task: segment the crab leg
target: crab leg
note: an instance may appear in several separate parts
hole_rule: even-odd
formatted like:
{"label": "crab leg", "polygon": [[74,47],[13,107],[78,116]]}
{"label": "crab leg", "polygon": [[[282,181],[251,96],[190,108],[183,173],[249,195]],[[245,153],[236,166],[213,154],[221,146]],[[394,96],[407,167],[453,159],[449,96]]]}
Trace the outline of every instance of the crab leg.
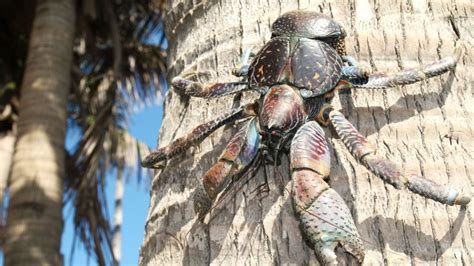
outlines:
{"label": "crab leg", "polygon": [[354,87],[365,88],[380,88],[393,87],[399,85],[405,85],[417,82],[436,76],[440,75],[452,69],[454,69],[462,54],[462,48],[456,48],[454,55],[442,59],[436,62],[418,69],[405,70],[394,73],[374,73],[365,78],[356,77],[348,80],[353,84]]}
{"label": "crab leg", "polygon": [[370,75],[371,69],[366,66],[362,65],[358,65],[356,66],[343,66],[341,71],[343,76],[342,79],[349,80],[367,79]]}
{"label": "crab leg", "polygon": [[218,83],[205,83],[195,82],[178,76],[178,77],[173,78],[172,82],[171,82],[174,87],[185,94],[190,96],[207,98],[218,97],[222,96],[236,93],[250,89],[247,82],[240,82]]}
{"label": "crab leg", "polygon": [[442,203],[450,205],[466,205],[470,202],[470,197],[461,195],[458,191],[439,184],[425,177],[412,174],[404,177],[400,172],[398,168],[394,163],[375,154],[375,148],[372,147],[365,137],[363,137],[345,117],[343,114],[335,110],[329,112],[329,119],[340,137],[353,156],[360,161],[370,170],[386,182],[398,189],[408,188],[412,192]]}
{"label": "crab leg", "polygon": [[[257,127],[255,118],[253,118],[244,125],[232,138],[227,145],[219,158],[218,162],[209,169],[203,177],[203,184],[208,196],[211,200],[215,199],[217,195],[228,183],[230,177],[239,173],[249,165],[257,155],[260,142],[260,136]],[[198,212],[202,213],[208,210],[210,206],[202,206],[202,204],[207,204],[203,200],[197,207]],[[211,203],[208,199],[207,203]]]}
{"label": "crab leg", "polygon": [[251,116],[255,116],[255,111],[256,109],[255,104],[248,104],[235,109],[213,120],[200,125],[189,131],[182,137],[175,140],[168,145],[150,153],[141,163],[142,167],[153,168],[159,168],[158,163],[173,157],[183,152],[192,146],[198,144],[213,132],[221,126],[235,121],[239,119]]}
{"label": "crab leg", "polygon": [[291,144],[291,162],[293,186],[292,194],[296,210],[304,232],[310,241],[314,244],[316,253],[325,264],[332,265],[337,265],[337,258],[334,250],[339,244],[361,262],[364,257],[364,249],[350,212],[346,204],[337,192],[329,187],[324,180],[330,174],[330,155],[328,146],[322,129],[317,122],[311,121],[302,126],[297,132]]}
{"label": "crab leg", "polygon": [[348,64],[349,65],[344,65],[341,70],[342,72],[342,80],[346,80],[367,81],[367,79],[371,72],[371,69],[367,65],[359,63],[354,57],[345,55],[341,57],[344,62]]}
{"label": "crab leg", "polygon": [[[247,82],[240,82],[218,83],[201,83],[192,81],[182,77],[177,76],[172,81],[172,85],[179,90],[190,96],[197,97],[211,98],[212,97],[218,97],[236,93],[250,89]],[[247,77],[248,71],[250,66],[249,59],[253,56],[252,49],[245,49],[240,60],[238,67],[232,71],[233,75],[240,77]]]}

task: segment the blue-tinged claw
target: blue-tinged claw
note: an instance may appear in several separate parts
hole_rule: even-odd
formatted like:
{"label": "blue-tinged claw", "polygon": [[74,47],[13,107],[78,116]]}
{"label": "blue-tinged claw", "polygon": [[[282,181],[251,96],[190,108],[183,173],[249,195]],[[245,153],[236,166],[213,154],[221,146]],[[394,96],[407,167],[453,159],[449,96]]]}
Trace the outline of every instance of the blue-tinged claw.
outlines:
{"label": "blue-tinged claw", "polygon": [[332,189],[327,189],[320,194],[303,212],[300,212],[300,217],[303,229],[309,239],[315,246],[315,250],[317,254],[324,263],[330,265],[337,265],[337,257],[334,250],[338,245],[342,246],[345,250],[354,256],[361,263],[364,258],[364,248],[361,240],[354,223],[349,209],[337,192]]}

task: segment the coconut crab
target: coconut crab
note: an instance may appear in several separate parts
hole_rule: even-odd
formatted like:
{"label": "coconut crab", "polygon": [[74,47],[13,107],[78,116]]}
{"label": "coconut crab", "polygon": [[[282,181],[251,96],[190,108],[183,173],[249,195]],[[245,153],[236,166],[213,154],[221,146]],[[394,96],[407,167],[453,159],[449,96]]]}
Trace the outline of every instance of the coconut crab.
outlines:
{"label": "coconut crab", "polygon": [[253,103],[239,107],[213,120],[200,125],[189,131],[186,135],[151,153],[142,162],[143,167],[158,168],[161,163],[185,151],[192,146],[198,144],[218,128],[226,124],[245,119],[241,128],[231,139],[216,163],[203,175],[203,182],[208,198],[214,200],[230,178],[243,173],[263,154],[278,156],[279,152],[289,150],[292,184],[292,194],[294,205],[305,235],[314,246],[315,251],[322,264],[338,264],[334,248],[339,245],[362,262],[364,255],[364,248],[348,207],[338,193],[326,183],[330,173],[330,157],[329,148],[322,126],[332,126],[351,154],[377,176],[398,189],[407,189],[417,194],[448,205],[468,205],[470,197],[419,175],[403,175],[394,163],[377,155],[374,148],[341,113],[330,106],[335,91],[353,88],[384,88],[413,83],[444,73],[454,68],[461,55],[461,49],[456,49],[454,55],[415,70],[405,70],[395,73],[373,73],[365,66],[346,54],[344,40],[346,33],[339,23],[319,13],[306,11],[294,11],[283,14],[272,25],[272,37],[251,60],[249,51],[243,55],[244,63],[234,74],[244,78],[241,82],[207,83],[196,82],[184,77],[176,77],[171,81],[174,88],[188,96],[210,98],[251,90],[258,91],[262,96]]}

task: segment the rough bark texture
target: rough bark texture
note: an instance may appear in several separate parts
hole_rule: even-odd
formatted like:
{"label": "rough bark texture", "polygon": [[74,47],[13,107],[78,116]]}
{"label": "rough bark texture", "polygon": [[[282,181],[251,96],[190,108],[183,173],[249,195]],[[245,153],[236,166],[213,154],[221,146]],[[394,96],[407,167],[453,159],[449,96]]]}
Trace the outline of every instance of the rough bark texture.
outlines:
{"label": "rough bark texture", "polygon": [[121,230],[123,218],[123,207],[122,203],[123,201],[124,187],[123,168],[122,164],[117,167],[117,173],[115,193],[114,223],[113,232],[112,245],[114,256],[114,265],[120,265],[121,253]]}
{"label": "rough bark texture", "polygon": [[[378,148],[378,153],[394,161],[406,172],[426,175],[442,183],[472,193],[474,165],[473,160],[473,129],[474,101],[472,96],[473,50],[473,10],[471,1],[410,0],[280,1],[169,1],[170,11],[166,19],[169,41],[169,63],[171,76],[187,70],[207,71],[209,75],[200,76],[202,81],[236,81],[229,73],[238,61],[242,49],[253,46],[258,49],[270,37],[269,26],[282,13],[290,10],[307,8],[331,15],[343,24],[348,32],[347,45],[349,54],[379,70],[417,67],[453,53],[455,41],[460,38],[466,45],[466,52],[458,66],[456,72],[413,85],[387,90],[360,90],[336,97],[334,104]],[[289,195],[290,183],[287,160],[278,168],[281,175],[275,174],[268,166],[270,193],[264,197],[252,191],[265,181],[261,171],[228,202],[216,210],[208,224],[197,223],[192,201],[196,190],[202,186],[200,178],[217,158],[236,128],[229,126],[216,132],[195,149],[170,161],[165,169],[157,173],[153,182],[151,201],[140,258],[141,265],[179,264],[192,265],[215,264],[312,264],[317,262],[312,250],[302,237]],[[474,264],[474,238],[473,203],[464,211],[428,200],[407,191],[399,191],[384,183],[355,161],[333,131],[326,129],[326,135],[332,147],[332,170],[330,184],[344,199],[350,208],[366,249],[365,265],[423,264],[468,265]],[[157,146],[164,146],[196,125],[214,118],[232,106],[248,102],[257,97],[254,93],[209,100],[183,96],[170,89],[165,104],[165,114]]]}
{"label": "rough bark texture", "polygon": [[60,242],[63,224],[62,213],[63,180],[65,173],[65,159],[64,142],[66,130],[66,105],[70,84],[70,72],[75,20],[74,0],[44,0],[37,3],[34,22],[30,38],[28,55],[22,85],[21,108],[18,121],[18,131],[12,166],[6,240],[4,247],[5,257],[5,265],[61,265]]}

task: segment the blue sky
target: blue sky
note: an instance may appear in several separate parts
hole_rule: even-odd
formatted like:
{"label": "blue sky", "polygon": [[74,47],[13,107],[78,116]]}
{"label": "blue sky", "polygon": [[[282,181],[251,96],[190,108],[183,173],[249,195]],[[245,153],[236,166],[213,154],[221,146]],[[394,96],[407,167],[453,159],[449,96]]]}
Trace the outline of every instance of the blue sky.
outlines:
{"label": "blue sky", "polygon": [[[138,183],[136,176],[130,176],[125,186],[123,204],[122,245],[122,254],[121,265],[137,265],[139,251],[144,235],[144,228],[149,202],[149,193],[148,182],[143,182]],[[136,138],[147,144],[150,148],[155,148],[158,131],[161,125],[162,115],[162,106],[157,104],[147,107],[132,115],[130,123],[130,133]],[[64,257],[64,261],[65,265],[88,265],[93,266],[97,264],[93,256],[89,258],[79,239],[76,239],[76,246],[72,257],[71,250],[74,237],[72,219],[73,214],[70,206],[66,206],[63,212],[65,219],[65,224],[62,241],[61,252]],[[111,174],[107,179],[107,201],[109,209],[109,214],[112,218],[115,188],[115,178]],[[68,135],[69,138],[75,138],[71,135]]]}
{"label": "blue sky", "polygon": [[[123,206],[123,219],[121,237],[121,258],[120,265],[137,265],[138,261],[139,250],[143,240],[147,212],[149,205],[149,182],[144,181],[138,182],[137,176],[129,176],[126,182],[124,189]],[[145,107],[131,116],[128,129],[130,134],[147,145],[152,149],[156,147],[159,128],[160,128],[163,114],[162,105],[156,98],[151,100],[155,103]],[[87,265],[93,266],[97,265],[94,256],[88,256],[82,244],[77,238],[73,255],[71,249],[74,243],[73,211],[71,206],[66,206],[63,211],[65,222],[61,246],[61,252],[64,257],[64,262],[66,266]],[[157,45],[163,37],[162,25],[161,23],[154,28],[149,29],[149,34],[145,34],[141,42],[150,45]],[[111,173],[107,179],[108,182],[106,186],[107,202],[109,210],[109,217],[113,217],[115,186],[115,177]],[[66,146],[68,149],[68,143],[75,143],[74,139],[78,138],[72,133],[67,135]],[[168,42],[164,38],[164,42],[161,46],[162,49],[167,49]],[[162,85],[163,93],[167,90],[167,85],[165,80]]]}

